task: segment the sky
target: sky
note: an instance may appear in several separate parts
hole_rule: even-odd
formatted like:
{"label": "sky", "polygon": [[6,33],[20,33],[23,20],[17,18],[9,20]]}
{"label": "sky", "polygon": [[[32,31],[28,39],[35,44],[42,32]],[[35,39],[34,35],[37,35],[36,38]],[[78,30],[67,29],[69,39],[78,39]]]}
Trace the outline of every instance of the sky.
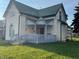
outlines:
{"label": "sky", "polygon": [[[44,8],[55,5],[61,3],[63,3],[66,13],[68,16],[68,21],[67,21],[69,25],[73,22],[72,21],[74,18],[73,14],[76,12],[74,10],[76,5],[78,4],[79,0],[15,0],[18,1],[22,3],[37,9],[41,9]],[[3,16],[4,13],[10,1],[11,0],[0,0],[0,20],[3,20],[4,19]]]}

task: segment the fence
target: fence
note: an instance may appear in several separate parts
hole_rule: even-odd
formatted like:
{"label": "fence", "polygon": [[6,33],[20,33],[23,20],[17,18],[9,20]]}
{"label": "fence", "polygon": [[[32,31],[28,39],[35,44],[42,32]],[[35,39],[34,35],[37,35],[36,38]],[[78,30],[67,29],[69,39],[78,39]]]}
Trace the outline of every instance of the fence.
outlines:
{"label": "fence", "polygon": [[35,34],[27,34],[23,35],[18,35],[20,36],[16,35],[15,34],[14,38],[12,38],[13,41],[19,43],[28,43],[26,42],[31,43],[42,43],[55,42],[56,40],[56,35],[47,35]]}

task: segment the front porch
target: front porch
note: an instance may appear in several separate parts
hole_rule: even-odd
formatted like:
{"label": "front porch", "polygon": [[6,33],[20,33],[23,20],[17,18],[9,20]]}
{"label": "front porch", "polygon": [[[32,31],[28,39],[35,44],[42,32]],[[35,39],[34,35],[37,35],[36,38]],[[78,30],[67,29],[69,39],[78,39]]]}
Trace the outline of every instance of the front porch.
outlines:
{"label": "front porch", "polygon": [[[16,43],[28,43],[26,42],[33,43],[42,43],[55,42],[56,40],[56,34],[55,36],[52,32],[53,26],[53,20],[52,19],[48,20],[43,20],[41,17],[40,19],[35,21],[29,20],[26,21],[26,32],[25,30],[26,33],[24,34],[15,35],[13,39]],[[27,31],[27,29],[28,29],[28,30]],[[28,32],[28,35],[27,33]]]}
{"label": "front porch", "polygon": [[[12,40],[14,40],[17,44],[26,43],[38,43],[36,44],[40,43],[44,43],[55,42],[56,40],[56,35],[52,34],[50,30],[48,30],[52,28],[52,26],[42,25],[37,25],[33,26],[35,25],[30,26],[32,25],[28,26],[29,27],[31,27],[33,32],[28,34],[27,33],[25,34],[20,34],[19,36],[17,35],[16,34]],[[50,27],[50,28],[49,29],[49,27]]]}
{"label": "front porch", "polygon": [[37,19],[39,20],[27,20],[26,23],[26,29],[30,28],[29,31],[31,28],[31,31],[32,29],[31,34],[44,34],[42,35],[53,34],[51,32],[53,28],[53,19],[50,19],[46,20],[42,18]]}

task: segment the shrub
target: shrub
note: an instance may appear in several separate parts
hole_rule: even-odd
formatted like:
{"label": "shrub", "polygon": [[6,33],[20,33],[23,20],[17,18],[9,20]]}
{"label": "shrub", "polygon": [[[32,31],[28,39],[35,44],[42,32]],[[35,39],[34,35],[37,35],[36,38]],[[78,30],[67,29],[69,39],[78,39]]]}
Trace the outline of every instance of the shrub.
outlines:
{"label": "shrub", "polygon": [[66,42],[70,42],[71,40],[70,39],[66,39]]}

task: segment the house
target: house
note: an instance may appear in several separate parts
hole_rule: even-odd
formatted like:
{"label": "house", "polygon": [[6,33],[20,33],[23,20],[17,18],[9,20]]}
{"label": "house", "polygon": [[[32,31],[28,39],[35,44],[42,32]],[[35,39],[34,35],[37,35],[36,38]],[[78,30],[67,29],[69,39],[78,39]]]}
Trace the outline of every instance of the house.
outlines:
{"label": "house", "polygon": [[4,20],[0,20],[0,40],[4,40],[5,34],[5,24]]}
{"label": "house", "polygon": [[64,7],[62,3],[49,7],[42,9],[39,10],[26,5],[21,3],[14,0],[11,0],[4,14],[4,15],[6,22],[6,34],[5,39],[8,40],[17,40],[18,38],[18,42],[20,40],[26,40],[26,42],[37,43],[43,43],[52,42],[61,41],[65,41],[66,39],[67,26],[67,22],[65,21],[67,21],[67,17]]}

